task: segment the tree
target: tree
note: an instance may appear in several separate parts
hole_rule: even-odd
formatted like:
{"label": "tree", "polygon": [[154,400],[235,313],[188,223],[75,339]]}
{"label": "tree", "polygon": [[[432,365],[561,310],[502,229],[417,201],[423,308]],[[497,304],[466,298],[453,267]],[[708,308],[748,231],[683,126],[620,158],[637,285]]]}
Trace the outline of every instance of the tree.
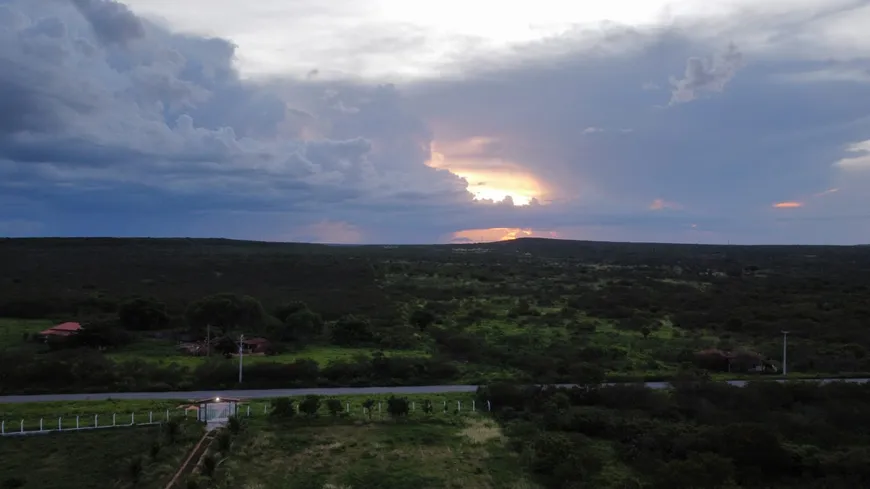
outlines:
{"label": "tree", "polygon": [[422,405],[422,409],[424,413],[428,415],[432,413],[434,409],[432,401],[427,399],[423,401]]}
{"label": "tree", "polygon": [[409,402],[407,398],[398,398],[391,396],[387,402],[387,411],[392,417],[397,418],[406,416],[409,412]]}
{"label": "tree", "polygon": [[273,310],[273,316],[282,322],[286,322],[287,317],[297,312],[309,309],[306,303],[301,301],[291,301]]}
{"label": "tree", "polygon": [[365,318],[349,315],[343,317],[332,326],[332,340],[336,345],[347,346],[352,346],[366,343],[372,341],[372,332],[370,322]]}
{"label": "tree", "polygon": [[274,401],[270,415],[277,418],[291,418],[295,416],[295,410],[294,401],[289,398],[279,398]]}
{"label": "tree", "polygon": [[310,417],[316,416],[321,404],[320,397],[316,395],[307,395],[299,404],[299,410]]}
{"label": "tree", "polygon": [[426,309],[417,309],[409,316],[409,322],[421,331],[425,331],[430,326],[435,323],[437,318],[434,313]]}
{"label": "tree", "polygon": [[185,316],[191,328],[199,332],[204,332],[208,325],[216,329],[215,333],[226,334],[233,328],[241,326],[246,327],[260,327],[264,322],[265,314],[261,305],[255,298],[245,295],[239,295],[228,293],[223,293],[205,297],[191,303],[186,309]]}
{"label": "tree", "polygon": [[326,401],[327,408],[331,415],[335,417],[342,411],[342,404],[339,399],[331,398]]}
{"label": "tree", "polygon": [[153,298],[134,298],[123,302],[118,307],[118,318],[121,324],[125,329],[134,330],[150,330],[163,329],[169,324],[170,318],[167,312],[166,304]]}
{"label": "tree", "polygon": [[306,308],[289,314],[284,321],[284,337],[291,341],[319,335],[322,331],[324,323],[320,315]]}
{"label": "tree", "polygon": [[369,418],[371,418],[372,414],[372,410],[376,403],[377,402],[371,399],[367,399],[369,400],[364,401],[362,405],[363,407],[366,411]]}

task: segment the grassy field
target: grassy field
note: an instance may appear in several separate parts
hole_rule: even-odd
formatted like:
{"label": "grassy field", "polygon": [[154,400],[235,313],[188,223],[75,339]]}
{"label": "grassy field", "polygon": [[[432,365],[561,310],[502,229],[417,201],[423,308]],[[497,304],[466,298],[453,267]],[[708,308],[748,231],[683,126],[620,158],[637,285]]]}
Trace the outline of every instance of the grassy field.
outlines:
{"label": "grassy field", "polygon": [[[286,363],[291,363],[299,359],[306,359],[313,360],[323,367],[334,361],[349,360],[361,355],[367,357],[376,351],[381,351],[387,356],[428,357],[429,353],[417,350],[379,350],[372,348],[345,348],[333,346],[310,346],[295,352],[273,355],[245,355],[245,363],[250,364],[267,362]],[[195,367],[206,362],[208,357],[186,355],[179,353],[174,342],[164,340],[148,339],[133,344],[121,351],[106,355],[111,359],[119,361],[143,360],[166,364],[173,363],[184,366]]]}
{"label": "grassy field", "polygon": [[[194,424],[183,424],[181,432],[174,444],[170,443],[165,434],[157,427],[120,428],[29,436],[0,438],[0,487],[7,488],[42,489],[98,489],[117,488],[160,489],[167,483],[193,444],[201,436],[202,428]],[[142,468],[138,483],[134,484],[131,468],[136,458],[141,458]]]}
{"label": "grassy field", "polygon": [[509,451],[500,430],[494,422],[482,416],[467,416],[452,418],[437,415],[429,419],[391,420],[351,423],[326,419],[285,423],[262,421],[251,423],[215,476],[215,487],[227,488],[292,489],[320,489],[327,487],[381,489],[439,489],[443,488],[470,489],[531,489],[535,487],[519,467],[517,456]]}
{"label": "grassy field", "polygon": [[58,323],[47,319],[26,319],[0,318],[0,351],[10,348],[21,347],[25,343],[22,335],[36,333],[44,330]]}
{"label": "grassy field", "polygon": [[[108,400],[103,401],[48,402],[28,403],[0,403],[0,421],[5,421],[6,431],[17,431],[23,419],[25,431],[38,430],[41,418],[45,429],[56,429],[58,418],[62,418],[62,426],[68,428],[75,426],[75,417],[79,415],[79,426],[93,426],[95,414],[100,425],[110,424],[114,413],[118,424],[129,423],[133,413],[135,422],[140,423],[148,421],[149,412],[153,414],[155,420],[164,419],[168,410],[170,417],[185,417],[192,420],[196,415],[192,412],[185,413],[181,408],[187,404],[182,400]],[[473,409],[479,412],[487,407],[471,403],[475,396],[465,393],[452,394],[415,395],[403,396],[413,403],[414,411],[411,415],[422,415],[419,409],[423,402],[427,400],[433,403],[436,414],[443,414],[446,405],[448,414],[453,415],[457,409],[461,409],[459,415],[467,414]],[[374,420],[387,418],[385,407],[390,395],[384,394],[335,396],[349,412],[349,419]],[[269,399],[245,401],[239,407],[239,414],[247,416],[250,411],[251,420],[265,417],[273,401]],[[363,411],[363,404],[369,399],[376,403],[370,416]],[[294,400],[302,400],[297,395]],[[320,407],[326,413],[326,407]]]}

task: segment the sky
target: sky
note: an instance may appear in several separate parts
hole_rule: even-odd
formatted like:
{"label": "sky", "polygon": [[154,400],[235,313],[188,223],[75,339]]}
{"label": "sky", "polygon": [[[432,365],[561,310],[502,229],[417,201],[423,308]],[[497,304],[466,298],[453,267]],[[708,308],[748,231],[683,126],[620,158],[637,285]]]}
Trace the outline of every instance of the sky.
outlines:
{"label": "sky", "polygon": [[250,3],[233,0],[0,0],[0,236],[178,236],[337,243],[466,243],[528,236],[611,241],[753,244],[870,244],[870,38],[863,33],[870,24],[870,0],[678,0],[612,0],[605,2],[459,0],[259,0]]}

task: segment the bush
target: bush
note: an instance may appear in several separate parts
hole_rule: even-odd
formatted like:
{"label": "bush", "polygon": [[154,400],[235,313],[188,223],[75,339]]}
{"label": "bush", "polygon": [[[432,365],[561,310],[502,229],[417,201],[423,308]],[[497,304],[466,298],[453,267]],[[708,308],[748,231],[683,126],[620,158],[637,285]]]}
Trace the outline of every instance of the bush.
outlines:
{"label": "bush", "polygon": [[409,409],[410,404],[407,398],[398,398],[391,396],[387,402],[387,410],[390,415],[395,418],[407,416]]}
{"label": "bush", "polygon": [[321,402],[319,396],[315,395],[308,395],[300,402],[299,407],[300,412],[304,413],[310,417],[316,416],[320,406]]}
{"label": "bush", "polygon": [[277,418],[290,418],[294,417],[296,413],[295,410],[294,401],[289,398],[279,398],[274,401],[270,415]]}
{"label": "bush", "polygon": [[202,474],[208,477],[212,477],[217,466],[217,460],[213,454],[206,454],[203,459],[201,470]]}
{"label": "bush", "polygon": [[230,433],[234,434],[238,434],[242,430],[243,426],[243,422],[238,416],[234,415],[235,416],[230,416],[228,420],[227,427]]}
{"label": "bush", "polygon": [[223,431],[218,435],[217,442],[217,446],[219,451],[225,454],[229,452],[232,444],[232,434],[228,431]]}
{"label": "bush", "polygon": [[327,408],[332,416],[337,416],[342,410],[342,402],[337,399],[328,399],[326,402]]}

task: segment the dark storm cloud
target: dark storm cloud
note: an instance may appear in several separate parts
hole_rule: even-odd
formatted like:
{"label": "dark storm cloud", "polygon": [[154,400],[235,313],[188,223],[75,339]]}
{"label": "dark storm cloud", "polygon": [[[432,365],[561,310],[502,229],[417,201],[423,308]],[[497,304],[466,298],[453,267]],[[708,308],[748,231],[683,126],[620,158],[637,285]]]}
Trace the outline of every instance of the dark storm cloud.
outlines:
{"label": "dark storm cloud", "polygon": [[143,36],[144,30],[142,23],[125,5],[113,1],[99,0],[70,0],[87,20],[94,32],[97,38],[101,43],[108,44],[116,43],[123,44]]}
{"label": "dark storm cloud", "polygon": [[[511,57],[473,60],[460,78],[402,84],[331,81],[315,70],[300,79],[242,80],[233,65],[236,47],[229,40],[174,33],[136,17],[123,5],[105,1],[8,0],[0,3],[0,233],[159,235],[187,234],[279,239],[343,232],[374,242],[432,242],[459,230],[496,227],[567,230],[633,239],[694,240],[689,230],[701,228],[733,242],[811,239],[817,232],[798,229],[801,216],[833,222],[866,202],[870,179],[834,166],[848,145],[870,138],[870,85],[858,82],[801,82],[803,74],[841,67],[841,62],[811,63],[759,56],[739,39],[698,40],[690,28],[632,29],[616,26],[581,31],[516,49]],[[482,150],[489,159],[473,163],[488,171],[512,162],[547,184],[552,204],[523,207],[474,203],[458,176],[426,167],[431,142],[492,137]],[[817,226],[833,241],[861,239],[860,230]],[[807,205],[787,217],[770,209],[774,201],[807,200]],[[420,39],[412,36],[400,43],[405,51],[419,48]],[[866,60],[852,60],[848,69],[868,69]],[[811,197],[835,185],[844,190],[822,197]],[[654,207],[656,198],[677,205]]]}

